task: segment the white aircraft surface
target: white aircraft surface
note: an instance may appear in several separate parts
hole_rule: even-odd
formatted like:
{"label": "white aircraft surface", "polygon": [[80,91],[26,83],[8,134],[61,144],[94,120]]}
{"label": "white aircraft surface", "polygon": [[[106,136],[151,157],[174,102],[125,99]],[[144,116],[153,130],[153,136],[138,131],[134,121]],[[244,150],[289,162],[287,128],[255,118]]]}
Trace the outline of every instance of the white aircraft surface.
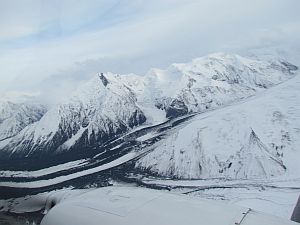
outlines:
{"label": "white aircraft surface", "polygon": [[161,191],[132,187],[106,187],[87,192],[70,198],[66,198],[62,195],[54,195],[49,198],[47,205],[48,211],[40,225],[292,225],[297,223],[277,217],[259,212],[249,208],[245,208],[229,204],[217,202],[189,196],[169,193],[165,191]]}

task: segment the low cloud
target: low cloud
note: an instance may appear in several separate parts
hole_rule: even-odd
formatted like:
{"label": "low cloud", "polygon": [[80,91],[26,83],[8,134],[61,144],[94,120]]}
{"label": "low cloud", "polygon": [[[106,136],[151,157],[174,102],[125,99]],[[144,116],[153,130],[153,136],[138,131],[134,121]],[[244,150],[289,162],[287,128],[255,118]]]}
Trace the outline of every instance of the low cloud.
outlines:
{"label": "low cloud", "polygon": [[189,61],[193,58],[217,51],[240,52],[253,48],[257,48],[288,45],[292,48],[299,48],[299,29],[300,17],[298,11],[300,4],[298,0],[277,1],[267,0],[242,1],[236,0],[225,1],[221,0],[203,1],[193,0],[181,1],[177,0],[151,1],[134,0],[126,3],[122,1],[99,1],[94,0],[86,1],[46,1],[40,0],[24,1],[16,9],[12,8],[21,1],[3,0],[0,12],[0,29],[2,33],[0,40],[0,92],[15,90],[40,92],[42,97],[52,104],[64,93],[69,93],[81,83],[100,71],[109,71],[122,74],[132,72],[143,75],[151,67],[167,67],[170,63]]}

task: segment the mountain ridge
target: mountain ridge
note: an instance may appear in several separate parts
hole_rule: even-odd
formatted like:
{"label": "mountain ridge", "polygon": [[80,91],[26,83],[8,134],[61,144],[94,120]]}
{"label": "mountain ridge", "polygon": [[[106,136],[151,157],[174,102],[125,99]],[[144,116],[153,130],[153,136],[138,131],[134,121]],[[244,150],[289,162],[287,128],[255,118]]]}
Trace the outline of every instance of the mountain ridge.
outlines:
{"label": "mountain ridge", "polygon": [[[259,92],[280,83],[293,77],[297,67],[285,61],[265,61],[233,55],[220,53],[196,59],[190,63],[182,64],[173,64],[165,70],[152,69],[143,77],[132,74],[126,75],[121,75],[109,73],[100,73],[96,75],[89,81],[80,87],[68,98],[56,106],[51,108],[39,121],[27,126],[13,138],[0,143],[0,153],[3,158],[46,158],[50,156],[63,154],[74,155],[78,154],[82,157],[100,154],[104,150],[101,146],[107,142],[129,132],[142,125],[149,126],[162,123],[170,119],[193,113],[200,113],[215,109],[254,95]],[[205,170],[204,162],[199,162],[197,167]],[[200,153],[199,158],[203,158]]]}
{"label": "mountain ridge", "polygon": [[[265,179],[277,176],[298,177],[297,171],[300,169],[296,159],[300,156],[298,148],[299,144],[300,110],[299,100],[300,86],[300,79],[298,74],[295,77],[281,84],[242,102],[224,107],[220,109],[197,115],[183,127],[160,143],[160,146],[138,161],[135,165],[137,170],[142,170],[153,175],[163,177],[169,177],[179,179],[195,179],[216,178],[239,179]],[[203,157],[198,157],[200,153]],[[201,165],[201,169],[196,166]],[[176,168],[171,171],[170,168]]]}

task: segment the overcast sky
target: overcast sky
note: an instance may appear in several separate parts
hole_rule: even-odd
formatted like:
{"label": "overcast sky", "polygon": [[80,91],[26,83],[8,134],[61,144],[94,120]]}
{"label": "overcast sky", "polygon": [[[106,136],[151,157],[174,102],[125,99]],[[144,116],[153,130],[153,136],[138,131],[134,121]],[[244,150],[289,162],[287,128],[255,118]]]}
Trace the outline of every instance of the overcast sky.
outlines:
{"label": "overcast sky", "polygon": [[294,0],[50,0],[0,0],[0,94],[6,92],[36,92],[48,97],[47,101],[54,102],[57,97],[72,90],[81,82],[88,79],[94,74],[101,71],[109,71],[119,73],[127,73],[132,72],[143,75],[150,67],[158,67],[163,68],[174,62],[185,62],[197,57],[213,52],[237,52],[244,49],[264,47],[288,44],[300,48],[300,0]]}

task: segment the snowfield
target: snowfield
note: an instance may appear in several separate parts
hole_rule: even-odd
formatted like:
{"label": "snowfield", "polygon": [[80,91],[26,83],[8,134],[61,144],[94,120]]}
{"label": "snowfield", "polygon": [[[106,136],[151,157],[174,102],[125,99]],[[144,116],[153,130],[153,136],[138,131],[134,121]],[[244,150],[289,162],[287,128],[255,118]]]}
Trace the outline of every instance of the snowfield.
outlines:
{"label": "snowfield", "polygon": [[8,170],[4,171],[0,171],[0,177],[26,177],[26,178],[43,176],[57,172],[64,170],[66,170],[82,166],[88,164],[88,161],[86,160],[76,160],[78,161],[73,161],[55,166],[43,169],[31,171],[10,171]]}
{"label": "snowfield", "polygon": [[300,156],[300,102],[299,98],[300,94],[300,76],[298,75],[292,79],[259,94],[243,102],[196,116],[189,123],[161,142],[160,146],[143,158],[137,162],[136,167],[144,169],[160,176],[189,179],[210,178],[216,178],[220,177],[234,179],[268,178],[285,174],[291,176],[299,177],[300,166],[297,160]]}
{"label": "snowfield", "polygon": [[40,188],[62,183],[70,180],[99,172],[105,170],[115,167],[119,165],[124,164],[123,163],[135,158],[138,154],[133,152],[128,154],[127,154],[113,161],[103,165],[90,169],[89,169],[75,173],[72,173],[68,175],[62,176],[58,176],[52,179],[41,180],[29,182],[1,182],[1,187],[6,187],[27,188]]}

